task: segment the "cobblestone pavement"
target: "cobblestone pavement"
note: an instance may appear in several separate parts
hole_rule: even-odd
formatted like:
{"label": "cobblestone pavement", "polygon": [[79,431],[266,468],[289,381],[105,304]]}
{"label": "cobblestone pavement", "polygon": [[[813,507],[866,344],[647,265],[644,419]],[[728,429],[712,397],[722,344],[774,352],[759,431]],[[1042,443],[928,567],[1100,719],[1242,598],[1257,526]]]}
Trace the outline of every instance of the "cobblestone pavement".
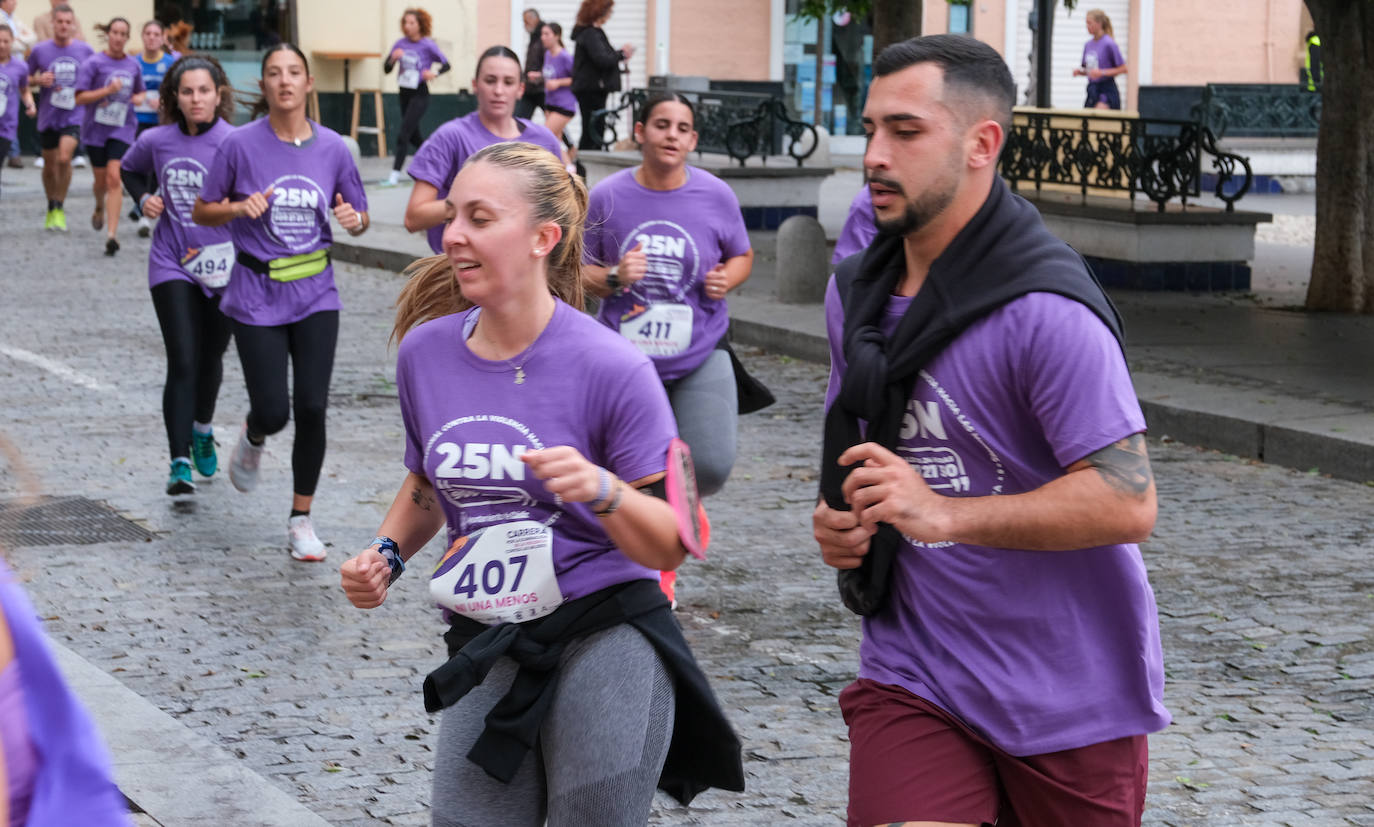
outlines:
{"label": "cobblestone pavement", "polygon": [[[53,636],[338,825],[425,824],[435,723],[422,709],[418,682],[441,659],[440,622],[427,605],[422,576],[406,576],[385,606],[369,614],[352,609],[338,591],[336,565],[373,532],[404,472],[386,332],[398,280],[391,274],[343,265],[338,273],[345,304],[330,415],[330,449],[315,511],[321,534],[332,547],[327,565],[293,564],[283,549],[289,490],[289,431],[270,441],[262,486],[249,496],[233,492],[223,475],[203,484],[194,500],[174,501],[160,493],[167,469],[159,407],[164,359],[142,267],[148,244],[125,233],[125,248],[114,260],[101,257],[96,232],[44,236],[37,229],[42,193],[7,174],[0,216],[4,256],[0,303],[0,426],[24,451],[44,493],[87,495],[157,531],[153,542],[21,548],[11,554]],[[1156,441],[1151,445],[1160,482],[1162,514],[1146,553],[1161,609],[1173,726],[1153,738],[1147,824],[1374,824],[1374,577],[1368,565],[1374,521],[1370,489]],[[856,670],[857,623],[835,600],[832,574],[818,563],[808,529],[824,372],[819,366],[753,353],[745,357],[781,400],[775,408],[741,419],[741,457],[727,491],[711,502],[715,541],[709,561],[684,566],[679,617],[744,741],[749,790],[741,795],[710,791],[685,810],[660,797],[653,824],[843,823],[847,745],[835,698]],[[247,403],[232,349],[216,424],[226,451]],[[0,470],[0,497],[18,490],[12,469]],[[74,229],[88,195],[71,200]],[[73,192],[88,192],[79,173]]]}

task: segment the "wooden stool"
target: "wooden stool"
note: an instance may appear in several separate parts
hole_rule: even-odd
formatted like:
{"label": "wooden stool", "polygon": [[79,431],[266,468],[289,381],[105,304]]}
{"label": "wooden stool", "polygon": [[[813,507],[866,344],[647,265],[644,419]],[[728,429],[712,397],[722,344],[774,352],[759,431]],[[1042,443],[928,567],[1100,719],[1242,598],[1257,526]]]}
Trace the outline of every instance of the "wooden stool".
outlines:
{"label": "wooden stool", "polygon": [[[380,89],[353,89],[352,112],[350,134],[354,141],[357,141],[359,133],[374,134],[377,138],[377,157],[381,158],[387,155],[385,149],[386,135],[382,93]],[[373,95],[374,103],[374,126],[360,126],[360,95],[368,91]]]}

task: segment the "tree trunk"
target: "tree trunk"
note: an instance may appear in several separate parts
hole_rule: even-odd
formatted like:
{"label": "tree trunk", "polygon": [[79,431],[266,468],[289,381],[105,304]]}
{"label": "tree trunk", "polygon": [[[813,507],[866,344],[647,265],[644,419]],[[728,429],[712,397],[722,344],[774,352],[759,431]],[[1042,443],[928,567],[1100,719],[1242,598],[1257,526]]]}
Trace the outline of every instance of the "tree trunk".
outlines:
{"label": "tree trunk", "polygon": [[872,7],[873,19],[874,56],[878,54],[887,46],[920,35],[923,16],[923,0],[874,0]]}
{"label": "tree trunk", "polygon": [[1316,228],[1313,263],[1306,302],[1306,309],[1374,314],[1374,82],[1374,7],[1366,0],[1305,0],[1322,44],[1324,75],[1321,89],[1322,107],[1318,138],[1316,184]]}

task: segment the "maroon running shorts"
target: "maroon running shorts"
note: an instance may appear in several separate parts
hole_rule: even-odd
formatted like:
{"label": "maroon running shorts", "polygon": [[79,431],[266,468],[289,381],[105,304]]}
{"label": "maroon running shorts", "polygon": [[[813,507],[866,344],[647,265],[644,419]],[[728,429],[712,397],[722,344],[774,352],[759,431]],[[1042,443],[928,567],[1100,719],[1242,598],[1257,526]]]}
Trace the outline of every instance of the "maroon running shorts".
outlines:
{"label": "maroon running shorts", "polygon": [[849,827],[868,827],[908,821],[930,821],[1014,827],[1138,827],[1142,818],[1148,770],[1147,738],[1140,735],[1043,755],[1016,757],[998,749],[943,709],[896,686],[860,678],[841,692],[840,706],[851,740],[848,821]]}

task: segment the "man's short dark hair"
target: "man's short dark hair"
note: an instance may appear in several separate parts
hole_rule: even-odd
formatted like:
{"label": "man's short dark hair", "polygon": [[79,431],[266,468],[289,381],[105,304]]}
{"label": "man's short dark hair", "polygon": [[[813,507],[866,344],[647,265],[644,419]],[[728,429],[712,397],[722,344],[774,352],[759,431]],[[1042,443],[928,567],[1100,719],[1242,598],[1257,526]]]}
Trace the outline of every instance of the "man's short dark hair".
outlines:
{"label": "man's short dark hair", "polygon": [[968,36],[943,34],[918,37],[892,44],[883,50],[874,61],[873,68],[876,77],[882,77],[921,63],[935,63],[942,68],[946,87],[955,87],[959,92],[976,94],[986,99],[992,107],[990,115],[1002,125],[1004,131],[1010,128],[1015,86],[1006,64],[996,50],[980,41]]}

